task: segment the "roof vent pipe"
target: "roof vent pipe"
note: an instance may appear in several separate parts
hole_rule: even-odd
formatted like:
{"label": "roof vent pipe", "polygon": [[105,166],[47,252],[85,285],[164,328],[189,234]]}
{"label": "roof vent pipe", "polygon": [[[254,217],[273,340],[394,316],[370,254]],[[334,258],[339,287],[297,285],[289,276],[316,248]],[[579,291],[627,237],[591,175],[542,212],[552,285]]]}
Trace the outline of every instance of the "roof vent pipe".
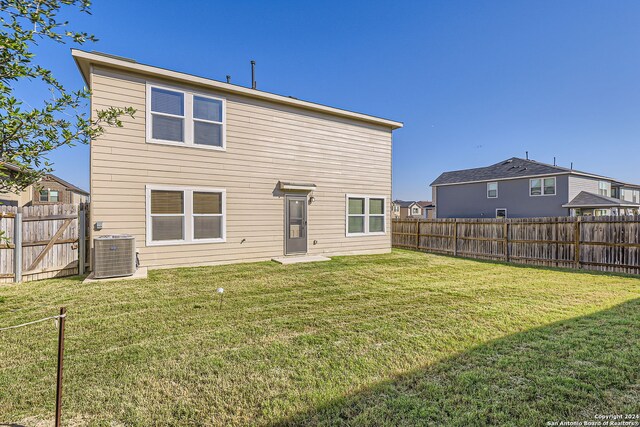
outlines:
{"label": "roof vent pipe", "polygon": [[573,162],[571,162],[571,166],[570,169],[573,170]]}
{"label": "roof vent pipe", "polygon": [[556,158],[554,155],[554,159],[553,164],[555,166],[557,166],[556,163]]}
{"label": "roof vent pipe", "polygon": [[227,83],[231,83],[231,77],[230,75],[226,75],[226,81]]}
{"label": "roof vent pipe", "polygon": [[255,60],[251,60],[251,73],[252,89],[256,89],[255,70],[255,64],[256,64]]}
{"label": "roof vent pipe", "polygon": [[524,152],[526,153],[526,160],[529,160],[529,152],[528,151]]}

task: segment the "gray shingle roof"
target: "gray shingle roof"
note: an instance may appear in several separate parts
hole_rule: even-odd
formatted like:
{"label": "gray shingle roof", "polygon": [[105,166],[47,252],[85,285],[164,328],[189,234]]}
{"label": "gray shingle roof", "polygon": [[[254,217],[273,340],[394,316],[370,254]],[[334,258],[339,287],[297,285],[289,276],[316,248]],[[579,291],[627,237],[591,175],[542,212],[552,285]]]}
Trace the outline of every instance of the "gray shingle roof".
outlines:
{"label": "gray shingle roof", "polygon": [[622,206],[639,207],[640,204],[609,197],[584,191],[582,191],[577,195],[567,204],[562,207],[618,207]]}
{"label": "gray shingle roof", "polygon": [[422,208],[426,208],[433,207],[435,206],[432,201],[417,201],[416,203]]}
{"label": "gray shingle roof", "polygon": [[394,199],[393,203],[398,205],[402,208],[407,208],[416,203],[415,201],[414,201],[395,200]]}
{"label": "gray shingle roof", "polygon": [[[431,186],[468,182],[482,181],[540,175],[563,173],[572,173],[587,174],[583,172],[530,160],[514,157],[490,166],[478,168],[446,172],[442,173],[436,180],[431,183]],[[593,174],[588,174],[591,175],[606,178],[602,176]]]}

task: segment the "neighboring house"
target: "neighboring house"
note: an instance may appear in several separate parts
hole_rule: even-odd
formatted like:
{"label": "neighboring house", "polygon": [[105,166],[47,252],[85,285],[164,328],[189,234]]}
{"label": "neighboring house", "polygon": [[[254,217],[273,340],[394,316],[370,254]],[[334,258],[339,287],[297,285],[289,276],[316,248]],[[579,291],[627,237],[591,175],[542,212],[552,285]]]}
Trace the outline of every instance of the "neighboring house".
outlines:
{"label": "neighboring house", "polygon": [[417,203],[420,207],[422,211],[422,218],[427,219],[431,219],[435,218],[435,205],[433,202],[429,201],[418,201]]}
{"label": "neighboring house", "polygon": [[407,218],[412,219],[423,218],[423,209],[419,203],[420,202],[411,201],[395,200],[393,203],[393,218],[400,219],[405,219]]}
{"label": "neighboring house", "polygon": [[[0,192],[0,205],[18,206],[22,207],[36,205],[65,203],[76,204],[88,201],[89,197],[88,192],[52,174],[47,174],[37,183],[29,186],[19,193]],[[19,170],[15,166],[5,163],[1,166],[10,172]]]}
{"label": "neighboring house", "polygon": [[[11,206],[17,206],[21,200],[19,194],[4,191],[4,186],[0,185],[0,202],[0,206],[6,205]],[[9,163],[0,160],[0,184],[8,177],[11,177],[14,173],[19,171],[19,168]]]}
{"label": "neighboring house", "polygon": [[599,175],[514,157],[487,167],[447,172],[443,173],[431,184],[437,218],[495,218],[510,217],[514,218],[589,215],[624,215],[637,213],[640,206],[640,185],[630,184]]}
{"label": "neighboring house", "polygon": [[109,55],[72,50],[72,54],[86,83],[91,87],[94,119],[97,108],[130,106],[138,110],[134,120],[125,116],[122,128],[106,127],[106,133],[91,142],[92,237],[110,234],[129,234],[135,236],[142,267],[165,267],[265,260],[286,255],[324,255],[382,253],[391,251],[390,219],[392,130],[402,127],[401,123],[152,66]]}

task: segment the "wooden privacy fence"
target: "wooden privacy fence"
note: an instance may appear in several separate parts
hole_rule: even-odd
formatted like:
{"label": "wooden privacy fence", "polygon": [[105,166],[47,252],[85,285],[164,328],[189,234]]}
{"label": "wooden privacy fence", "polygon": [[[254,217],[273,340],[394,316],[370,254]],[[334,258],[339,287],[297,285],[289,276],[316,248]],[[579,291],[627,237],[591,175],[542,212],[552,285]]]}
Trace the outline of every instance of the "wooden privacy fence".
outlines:
{"label": "wooden privacy fence", "polygon": [[511,219],[442,219],[420,220],[393,220],[392,225],[392,243],[394,247],[412,249],[472,258],[498,260],[517,263],[640,274],[640,216],[606,216],[602,217],[567,217]]}
{"label": "wooden privacy fence", "polygon": [[18,282],[73,275],[84,273],[87,257],[86,231],[88,204],[55,204],[53,205],[43,205],[21,208],[5,206],[0,206],[0,283],[13,281]]}

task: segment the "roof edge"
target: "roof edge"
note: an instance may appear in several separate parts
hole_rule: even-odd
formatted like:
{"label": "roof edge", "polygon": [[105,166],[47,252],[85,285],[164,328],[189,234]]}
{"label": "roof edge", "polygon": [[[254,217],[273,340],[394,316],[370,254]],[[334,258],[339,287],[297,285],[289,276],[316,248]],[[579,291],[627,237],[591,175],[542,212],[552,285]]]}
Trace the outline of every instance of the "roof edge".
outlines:
{"label": "roof edge", "polygon": [[387,119],[302,100],[292,98],[285,96],[222,82],[207,78],[136,62],[106,54],[89,52],[78,49],[71,49],[71,53],[81,73],[85,83],[89,84],[89,64],[96,64],[129,71],[172,79],[208,87],[225,92],[239,94],[245,96],[269,101],[314,111],[322,112],[352,119],[388,127],[394,130],[405,126],[402,122]]}
{"label": "roof edge", "polygon": [[66,186],[68,191],[72,191],[86,196],[90,196],[89,192],[63,179],[53,174],[49,173],[48,172],[45,176],[49,177],[53,179],[62,185]]}
{"label": "roof edge", "polygon": [[564,171],[558,171],[558,172],[539,174],[529,175],[516,177],[498,178],[484,179],[480,180],[468,181],[449,183],[435,184],[437,177],[429,186],[433,187],[444,186],[458,185],[476,183],[503,181],[530,178],[540,177],[555,176],[573,174],[578,174],[582,175],[589,176],[588,174],[583,174],[575,172]]}

